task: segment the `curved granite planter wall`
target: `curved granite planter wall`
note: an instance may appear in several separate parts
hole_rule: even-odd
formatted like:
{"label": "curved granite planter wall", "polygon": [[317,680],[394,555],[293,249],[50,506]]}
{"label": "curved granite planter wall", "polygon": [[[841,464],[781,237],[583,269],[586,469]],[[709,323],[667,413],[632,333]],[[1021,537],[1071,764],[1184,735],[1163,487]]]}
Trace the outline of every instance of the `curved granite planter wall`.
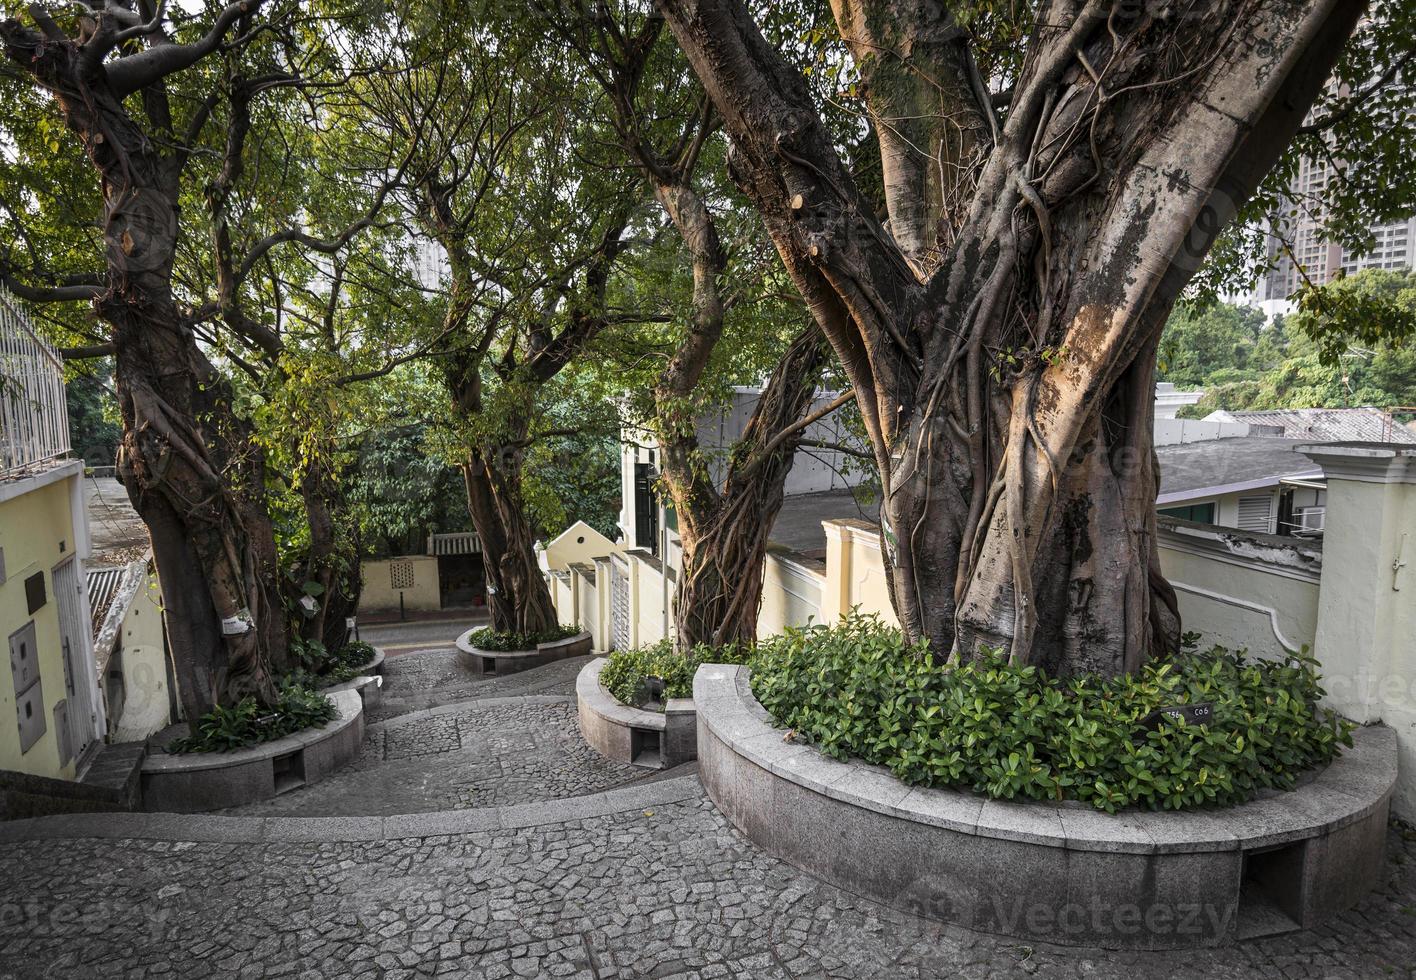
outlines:
{"label": "curved granite planter wall", "polygon": [[365,711],[374,707],[381,701],[382,676],[384,671],[385,653],[381,648],[375,647],[373,658],[361,668],[360,676],[347,681],[329,685],[319,689],[327,694],[348,690],[356,691],[362,699]]}
{"label": "curved granite planter wall", "polygon": [[597,658],[584,666],[577,677],[576,689],[580,730],[587,742],[601,754],[617,762],[655,768],[670,768],[694,760],[697,756],[696,713],[692,699],[669,699],[664,712],[650,711],[624,705],[613,697],[600,683],[600,674],[607,662],[604,658]]}
{"label": "curved granite planter wall", "polygon": [[1389,728],[1371,726],[1355,733],[1355,747],[1300,788],[1226,810],[1174,812],[1127,811],[1112,817],[1083,804],[1005,803],[958,791],[909,787],[878,766],[830,760],[812,747],[787,741],[749,691],[747,667],[704,665],[695,677],[700,777],[712,800],[734,825],[769,852],[830,883],[925,917],[1031,940],[1119,948],[1176,948],[1223,944],[1238,938],[1311,926],[1354,905],[1378,880],[1383,864],[1388,801],[1396,774],[1395,735]]}
{"label": "curved granite planter wall", "polygon": [[142,765],[142,806],[146,811],[193,813],[259,801],[314,783],[354,759],[362,749],[364,730],[363,703],[357,690],[326,691],[338,713],[336,718],[317,729],[311,729],[251,748],[222,753],[150,754]]}
{"label": "curved granite planter wall", "polygon": [[539,644],[535,649],[518,651],[491,651],[479,649],[470,643],[470,635],[476,630],[470,630],[458,638],[456,645],[461,659],[480,675],[502,675],[515,673],[563,659],[589,654],[592,649],[592,636],[588,631],[560,640]]}

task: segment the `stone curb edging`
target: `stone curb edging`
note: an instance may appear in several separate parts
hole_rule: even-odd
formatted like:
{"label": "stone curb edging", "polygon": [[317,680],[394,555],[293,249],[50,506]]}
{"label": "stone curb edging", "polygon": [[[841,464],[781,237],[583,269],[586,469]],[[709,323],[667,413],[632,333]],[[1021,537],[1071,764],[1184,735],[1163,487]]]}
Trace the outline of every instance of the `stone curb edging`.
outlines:
{"label": "stone curb edging", "polygon": [[696,712],[693,699],[669,699],[663,712],[650,711],[622,704],[601,684],[600,675],[608,661],[602,657],[588,662],[577,675],[576,694],[580,730],[587,742],[602,755],[617,762],[654,768],[670,768],[697,759],[697,731]]}
{"label": "stone curb edging", "polygon": [[[298,779],[298,785],[313,785],[357,756],[362,749],[364,738],[364,703],[356,689],[325,692],[337,711],[337,718],[318,728],[309,729],[252,747],[225,753],[151,754],[144,760],[141,772],[143,808],[155,811],[198,812],[269,799],[279,794],[279,778]],[[277,772],[278,764],[283,762],[288,768]]]}
{"label": "stone curb edging", "polygon": [[[695,677],[700,777],[713,802],[735,826],[767,851],[836,886],[914,913],[986,931],[1052,942],[1132,948],[1175,948],[1226,943],[1240,933],[1240,892],[1269,885],[1294,927],[1308,927],[1354,904],[1379,878],[1383,863],[1388,802],[1396,775],[1395,733],[1381,726],[1357,730],[1353,747],[1310,781],[1292,791],[1220,811],[1102,813],[1086,806],[1001,802],[959,790],[909,787],[882,767],[831,760],[810,746],[789,742],[751,693],[747,667],[704,664]],[[1084,929],[1064,936],[1056,931],[1056,910],[1099,900],[1114,908],[1149,909],[1199,905],[1215,912],[1192,933]],[[1054,913],[1048,928],[1006,912],[1014,906]]]}
{"label": "stone curb edging", "polygon": [[686,775],[608,790],[599,794],[488,808],[431,812],[391,816],[319,817],[248,817],[159,813],[73,814],[0,823],[0,842],[55,839],[121,839],[230,844],[285,842],[333,843],[394,841],[550,825],[683,802],[700,797],[702,791],[696,775]]}
{"label": "stone curb edging", "polygon": [[587,631],[558,640],[538,644],[535,649],[515,651],[491,651],[476,647],[469,642],[471,634],[485,627],[479,626],[468,630],[458,637],[455,644],[460,658],[479,675],[493,674],[498,677],[520,672],[557,661],[587,654],[592,651],[593,636]]}

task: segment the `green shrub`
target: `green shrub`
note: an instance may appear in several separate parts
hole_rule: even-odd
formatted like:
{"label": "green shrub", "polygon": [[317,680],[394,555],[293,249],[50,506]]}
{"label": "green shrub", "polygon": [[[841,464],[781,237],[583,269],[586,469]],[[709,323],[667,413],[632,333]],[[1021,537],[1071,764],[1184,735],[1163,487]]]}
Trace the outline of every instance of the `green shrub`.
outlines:
{"label": "green shrub", "polygon": [[471,633],[469,640],[470,644],[478,649],[495,652],[508,652],[534,649],[538,644],[557,641],[578,635],[583,631],[577,626],[558,626],[552,629],[538,632],[526,633],[510,631],[496,631],[489,627],[482,628]]}
{"label": "green shrub", "polygon": [[306,665],[297,668],[285,677],[285,681],[297,686],[314,688],[330,686],[348,681],[363,674],[365,668],[375,655],[375,647],[361,641],[351,641],[334,654],[328,654],[320,644],[321,658],[310,667],[311,661],[305,661]]}
{"label": "green shrub", "polygon": [[[1134,676],[1106,679],[1090,676],[1053,680],[1035,667],[1014,667],[1000,657],[963,665],[936,663],[925,644],[907,644],[899,632],[872,618],[851,618],[832,628],[794,629],[759,646],[753,660],[752,690],[777,721],[834,758],[854,757],[887,767],[903,782],[928,786],[958,786],[999,799],[1078,799],[1109,812],[1128,806],[1172,809],[1240,804],[1264,788],[1291,789],[1300,773],[1334,759],[1341,744],[1351,745],[1351,723],[1316,705],[1322,694],[1315,661],[1303,655],[1268,662],[1218,648],[1148,664]],[[1157,708],[1213,701],[1212,721],[1188,725],[1165,718],[1151,731],[1138,722]]]}
{"label": "green shrub", "polygon": [[642,703],[642,680],[648,676],[658,676],[665,681],[665,699],[692,697],[692,678],[702,663],[747,663],[750,650],[736,646],[720,647],[700,645],[684,653],[676,652],[669,641],[662,641],[650,647],[612,652],[599,679],[608,692],[622,703],[637,706]]}
{"label": "green shrub", "polygon": [[174,741],[165,748],[168,753],[221,752],[244,748],[281,738],[298,731],[323,725],[336,717],[336,708],[327,697],[306,687],[287,682],[280,687],[275,703],[270,706],[261,706],[251,695],[230,707],[218,706],[196,721],[189,736]]}

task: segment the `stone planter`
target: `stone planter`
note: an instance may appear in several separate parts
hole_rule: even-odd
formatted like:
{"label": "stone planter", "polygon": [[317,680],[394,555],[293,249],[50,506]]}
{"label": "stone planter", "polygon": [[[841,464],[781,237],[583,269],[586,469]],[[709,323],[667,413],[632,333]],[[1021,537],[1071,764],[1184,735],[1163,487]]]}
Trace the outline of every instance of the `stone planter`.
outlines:
{"label": "stone planter", "polygon": [[1110,816],[1083,804],[1006,803],[955,790],[909,787],[881,767],[830,760],[812,747],[788,741],[751,694],[746,667],[705,664],[695,676],[700,777],[711,799],[735,826],[767,851],[838,887],[928,918],[1033,941],[1117,948],[1154,949],[1221,945],[1241,938],[1313,926],[1353,906],[1381,878],[1389,801],[1396,774],[1396,741],[1392,729],[1376,726],[1357,730],[1354,747],[1301,787],[1224,810],[1177,812],[1126,811]]}
{"label": "stone planter", "polygon": [[693,699],[669,699],[663,712],[645,710],[621,704],[600,684],[600,674],[607,662],[603,657],[586,664],[577,677],[576,689],[580,730],[588,743],[598,752],[614,761],[656,769],[673,767],[697,759],[697,721]]}
{"label": "stone planter", "polygon": [[479,649],[470,643],[470,635],[477,630],[470,630],[458,638],[456,643],[460,658],[479,676],[498,676],[515,673],[564,659],[590,654],[592,647],[592,636],[588,631],[563,639],[540,644],[534,649],[515,651],[492,651]]}
{"label": "stone planter", "polygon": [[383,649],[375,647],[373,657],[361,670],[361,675],[350,680],[319,688],[323,693],[330,694],[340,691],[352,690],[358,693],[366,710],[373,708],[380,702],[385,656]]}
{"label": "stone planter", "polygon": [[311,729],[250,748],[233,751],[171,755],[157,751],[147,757],[142,766],[142,806],[146,811],[193,813],[260,801],[317,782],[357,757],[362,748],[364,732],[363,702],[357,690],[326,691],[337,710],[337,717],[318,729]]}

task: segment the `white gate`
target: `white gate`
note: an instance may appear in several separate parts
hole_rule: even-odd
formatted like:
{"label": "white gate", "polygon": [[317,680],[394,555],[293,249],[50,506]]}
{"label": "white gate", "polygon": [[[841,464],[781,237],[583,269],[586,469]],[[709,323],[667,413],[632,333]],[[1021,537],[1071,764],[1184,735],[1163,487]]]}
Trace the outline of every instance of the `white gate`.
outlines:
{"label": "white gate", "polygon": [[81,758],[88,746],[97,739],[100,731],[100,705],[92,646],[91,615],[83,577],[79,574],[79,561],[72,556],[53,568],[52,577],[58,612],[65,681],[64,721],[56,720],[61,747],[62,762],[66,763],[72,758]]}
{"label": "white gate", "polygon": [[626,650],[631,647],[631,626],[629,617],[631,612],[629,570],[628,562],[616,554],[611,561],[611,639],[615,649]]}

